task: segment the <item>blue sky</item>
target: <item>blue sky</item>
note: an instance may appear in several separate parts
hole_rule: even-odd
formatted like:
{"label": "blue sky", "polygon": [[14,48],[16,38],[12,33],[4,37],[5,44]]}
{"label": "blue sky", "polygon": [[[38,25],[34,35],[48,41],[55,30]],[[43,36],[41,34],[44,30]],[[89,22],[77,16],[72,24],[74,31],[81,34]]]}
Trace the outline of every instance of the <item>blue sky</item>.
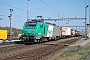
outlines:
{"label": "blue sky", "polygon": [[[75,18],[73,17],[84,18],[85,16],[85,0],[30,0],[29,8],[30,12],[29,10],[30,13],[29,14],[29,19],[32,18],[36,18],[36,16],[41,15],[39,16],[43,16],[43,18],[51,18],[49,17],[54,18],[58,18],[58,14],[59,16],[59,18],[65,17],[66,18]],[[0,26],[8,26],[8,28],[10,24],[9,21],[10,21],[8,17],[10,14],[10,10],[8,9],[13,9],[12,16],[12,27],[13,27],[17,28],[22,29],[24,22],[28,21],[27,20],[27,5],[28,1],[26,0],[0,0],[0,18],[2,18],[2,20],[0,22]],[[70,19],[68,24],[68,20],[64,20],[66,21],[58,21],[60,22],[56,21],[58,22],[53,21],[49,21],[47,22],[56,23],[57,25],[59,24],[61,26],[67,26],[65,25],[70,26],[68,25],[73,26],[75,25],[79,26],[83,26],[84,24],[83,22],[85,21],[83,20],[78,21],[76,20],[73,21],[71,20]],[[87,8],[87,16],[89,16],[89,8]],[[87,3],[90,7],[90,0],[86,0],[88,1]],[[72,27],[70,28],[76,29],[76,27]],[[78,27],[78,29],[82,29],[84,28]],[[88,18],[87,20],[87,24],[89,22]]]}

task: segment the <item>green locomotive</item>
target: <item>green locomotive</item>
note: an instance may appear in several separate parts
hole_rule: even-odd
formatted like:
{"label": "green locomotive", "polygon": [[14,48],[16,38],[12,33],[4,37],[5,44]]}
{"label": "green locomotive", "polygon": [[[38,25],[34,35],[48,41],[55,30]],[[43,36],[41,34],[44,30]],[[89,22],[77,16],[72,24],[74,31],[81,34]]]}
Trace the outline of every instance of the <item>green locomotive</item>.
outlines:
{"label": "green locomotive", "polygon": [[55,40],[60,38],[61,34],[60,36],[60,28],[56,26],[55,25],[50,23],[46,23],[39,21],[34,20],[32,21],[25,22],[22,30],[22,34],[21,39],[25,41],[32,42],[40,42],[47,41],[51,39],[55,39]]}

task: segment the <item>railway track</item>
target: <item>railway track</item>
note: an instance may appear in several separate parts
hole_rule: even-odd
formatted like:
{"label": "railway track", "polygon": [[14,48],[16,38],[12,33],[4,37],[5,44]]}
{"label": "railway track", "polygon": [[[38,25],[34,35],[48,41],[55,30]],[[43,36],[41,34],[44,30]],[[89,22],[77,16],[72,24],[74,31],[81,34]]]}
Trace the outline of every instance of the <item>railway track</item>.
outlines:
{"label": "railway track", "polygon": [[9,43],[3,42],[5,43],[0,43],[0,46],[6,45],[10,45],[14,43]]}
{"label": "railway track", "polygon": [[15,60],[19,59],[28,60],[41,60],[39,59],[44,60],[46,60],[52,56],[59,52],[63,49],[67,47],[67,46],[64,45],[67,44],[71,44],[80,39],[81,38],[75,38],[73,39],[64,41],[52,44],[41,44],[29,45],[25,47],[26,46],[18,47],[13,47],[15,48],[11,47],[11,48],[9,46],[9,49],[12,49],[11,51],[8,51],[8,49],[5,49],[6,51],[2,53],[1,51],[0,55],[0,59],[5,60],[3,59],[10,60]]}

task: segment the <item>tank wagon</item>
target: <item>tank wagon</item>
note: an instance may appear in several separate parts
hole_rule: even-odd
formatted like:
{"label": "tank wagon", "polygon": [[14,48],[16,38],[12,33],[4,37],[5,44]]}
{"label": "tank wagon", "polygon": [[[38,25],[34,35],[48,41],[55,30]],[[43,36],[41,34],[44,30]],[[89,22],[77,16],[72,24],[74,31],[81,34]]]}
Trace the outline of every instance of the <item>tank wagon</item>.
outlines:
{"label": "tank wagon", "polygon": [[34,42],[38,42],[47,41],[51,39],[55,39],[56,40],[60,38],[61,37],[60,32],[60,28],[54,25],[55,24],[47,23],[46,21],[46,23],[39,21],[33,20],[35,21],[29,21],[24,23],[22,31],[22,36],[19,38],[25,41]]}

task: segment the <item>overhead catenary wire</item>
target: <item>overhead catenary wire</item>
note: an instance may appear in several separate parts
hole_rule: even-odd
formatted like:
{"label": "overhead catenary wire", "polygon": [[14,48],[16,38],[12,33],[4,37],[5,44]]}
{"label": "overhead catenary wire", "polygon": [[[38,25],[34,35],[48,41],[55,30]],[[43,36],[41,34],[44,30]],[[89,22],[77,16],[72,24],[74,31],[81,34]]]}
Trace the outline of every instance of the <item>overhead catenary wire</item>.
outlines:
{"label": "overhead catenary wire", "polygon": [[20,10],[25,11],[25,10],[19,8],[8,4],[1,2],[0,3],[2,4],[15,8]]}
{"label": "overhead catenary wire", "polygon": [[[19,8],[8,4],[1,2],[0,3],[11,7],[12,7],[16,9],[20,9],[18,10],[26,12],[28,11],[21,9],[19,6]],[[30,13],[34,15],[37,15],[35,13],[29,12]]]}
{"label": "overhead catenary wire", "polygon": [[[15,14],[14,15],[19,17],[26,18],[23,16],[19,16],[21,15],[16,14],[16,12],[14,12]],[[0,13],[5,13],[3,14],[2,15],[6,14],[10,14],[9,13],[0,11]]]}
{"label": "overhead catenary wire", "polygon": [[63,9],[64,7],[66,11],[73,16],[73,15],[64,5],[59,2],[59,0],[56,1],[58,2],[62,5]]}
{"label": "overhead catenary wire", "polygon": [[5,12],[0,11],[0,13],[1,13],[10,14]]}
{"label": "overhead catenary wire", "polygon": [[[24,10],[13,6],[2,2],[0,2],[2,4],[12,7],[16,9],[19,9],[21,11],[28,12]],[[21,17],[24,18],[26,17],[16,14],[16,12],[13,12],[15,16]],[[10,13],[0,11],[0,12],[5,14],[9,14]],[[6,10],[6,11],[8,10],[4,9],[2,10]],[[7,16],[5,15],[1,14],[4,16]],[[36,15],[33,13],[32,13],[32,14]],[[0,9],[2,9],[1,7]],[[30,11],[30,13],[31,13],[31,12]]]}
{"label": "overhead catenary wire", "polygon": [[[15,12],[15,11],[12,12],[16,14],[14,15],[17,16],[25,18],[24,16],[21,16],[23,14],[26,14],[24,13],[20,13],[21,14],[20,16],[19,13]],[[7,11],[7,9],[1,8],[0,9],[1,10]],[[10,13],[2,12],[8,14]]]}
{"label": "overhead catenary wire", "polygon": [[65,15],[62,14],[61,13],[52,7],[50,6],[46,3],[41,0],[40,0],[41,2],[53,10],[59,14],[61,14],[63,16]]}
{"label": "overhead catenary wire", "polygon": [[[5,19],[5,18],[8,18],[9,13],[7,12],[0,11],[0,13],[3,13],[1,15],[3,20],[2,21],[10,21],[8,19]],[[16,14],[16,12],[12,12],[15,13],[15,14],[12,14],[18,17],[25,18],[24,16],[20,16],[20,15]],[[14,19],[12,18],[12,21],[14,21],[14,22],[18,22],[18,19]],[[6,10],[7,11],[6,9],[3,9],[3,10]],[[1,7],[0,9],[2,9]],[[4,17],[4,18],[3,17]]]}
{"label": "overhead catenary wire", "polygon": [[[3,17],[5,16],[7,19],[8,17],[9,13],[4,12],[0,11],[0,13],[5,13],[0,15]],[[12,17],[12,21],[18,22],[17,19],[13,19]],[[26,17],[20,16],[15,14],[15,16],[22,17],[20,18],[24,18]],[[9,21],[8,20],[4,18],[1,18],[5,21]]]}

